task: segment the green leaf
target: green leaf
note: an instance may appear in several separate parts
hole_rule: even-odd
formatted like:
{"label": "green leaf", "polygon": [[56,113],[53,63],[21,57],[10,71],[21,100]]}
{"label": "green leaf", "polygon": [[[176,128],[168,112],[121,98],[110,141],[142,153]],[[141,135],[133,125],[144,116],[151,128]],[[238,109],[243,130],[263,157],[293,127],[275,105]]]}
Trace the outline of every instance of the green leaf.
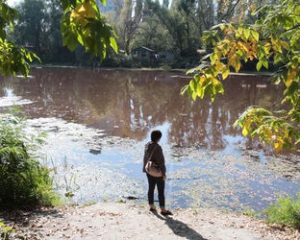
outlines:
{"label": "green leaf", "polygon": [[118,47],[116,39],[114,37],[110,37],[110,45],[117,54],[118,51]]}
{"label": "green leaf", "polygon": [[284,55],[282,53],[278,53],[274,55],[274,63],[277,64],[284,61]]}
{"label": "green leaf", "polygon": [[251,34],[258,43],[259,40],[259,33],[257,31],[253,30],[251,30]]}
{"label": "green leaf", "polygon": [[185,85],[180,91],[180,94],[183,95],[188,91],[189,87],[189,85]]}
{"label": "green leaf", "polygon": [[251,32],[250,29],[246,28],[243,30],[243,31],[246,38],[246,40],[248,40],[250,36]]}
{"label": "green leaf", "polygon": [[193,101],[195,101],[197,97],[197,93],[193,91],[192,93],[192,97]]}
{"label": "green leaf", "polygon": [[263,59],[262,62],[263,66],[267,69],[268,69],[268,63],[267,59]]}
{"label": "green leaf", "polygon": [[197,82],[195,80],[195,78],[191,80],[189,84],[190,89],[195,92],[196,92],[197,86]]}
{"label": "green leaf", "polygon": [[205,94],[205,89],[206,87],[200,84],[198,84],[197,87],[197,91],[196,92],[197,96],[199,96],[202,100],[204,98]]}
{"label": "green leaf", "polygon": [[105,0],[101,0],[101,2],[105,7],[107,5],[107,1]]}
{"label": "green leaf", "polygon": [[220,53],[214,53],[210,55],[210,59],[212,63],[218,62],[220,59]]}
{"label": "green leaf", "polygon": [[259,72],[261,68],[263,64],[264,63],[260,60],[256,65],[257,72],[258,70]]}
{"label": "green leaf", "polygon": [[73,51],[77,48],[78,44],[78,37],[74,34],[71,32],[69,32],[65,34],[63,40],[63,45],[68,47],[71,51]]}

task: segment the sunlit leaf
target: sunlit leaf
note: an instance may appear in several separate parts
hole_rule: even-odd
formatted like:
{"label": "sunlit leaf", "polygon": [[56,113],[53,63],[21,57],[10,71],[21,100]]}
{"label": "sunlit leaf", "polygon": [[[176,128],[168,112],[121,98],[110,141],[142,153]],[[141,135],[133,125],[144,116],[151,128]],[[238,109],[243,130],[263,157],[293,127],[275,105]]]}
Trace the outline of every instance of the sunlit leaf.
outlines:
{"label": "sunlit leaf", "polygon": [[293,82],[293,79],[289,77],[285,79],[285,85],[288,87],[290,87]]}
{"label": "sunlit leaf", "polygon": [[249,132],[247,127],[243,127],[242,132],[243,136],[247,136]]}
{"label": "sunlit leaf", "polygon": [[213,88],[214,88],[216,93],[220,93],[222,94],[224,93],[224,89],[222,84],[218,79],[214,78],[212,80]]}
{"label": "sunlit leaf", "polygon": [[256,65],[257,72],[258,70],[259,72],[261,68],[263,64],[264,63],[260,60]]}
{"label": "sunlit leaf", "polygon": [[251,34],[258,43],[259,40],[259,33],[257,31],[251,30]]}
{"label": "sunlit leaf", "polygon": [[197,84],[195,80],[195,79],[194,79],[189,82],[189,86],[193,92],[194,90],[195,92],[197,85]]}
{"label": "sunlit leaf", "polygon": [[290,48],[289,44],[285,41],[281,41],[281,45],[287,50],[291,49]]}
{"label": "sunlit leaf", "polygon": [[118,52],[118,47],[116,39],[114,37],[110,37],[110,44],[114,51],[117,52]]}
{"label": "sunlit leaf", "polygon": [[246,40],[248,40],[250,36],[251,32],[250,29],[246,28],[243,30],[243,31],[246,38]]}
{"label": "sunlit leaf", "polygon": [[265,68],[268,69],[269,64],[267,60],[268,59],[262,59],[262,63]]}

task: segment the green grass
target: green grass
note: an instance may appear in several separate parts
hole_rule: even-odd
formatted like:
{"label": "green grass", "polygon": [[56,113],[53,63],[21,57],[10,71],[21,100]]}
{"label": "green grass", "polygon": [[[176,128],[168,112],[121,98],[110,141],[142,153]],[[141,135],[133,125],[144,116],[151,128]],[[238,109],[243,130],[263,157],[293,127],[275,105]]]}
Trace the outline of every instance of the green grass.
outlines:
{"label": "green grass", "polygon": [[243,215],[250,217],[252,217],[252,218],[256,216],[256,214],[254,210],[252,209],[246,209],[243,213]]}
{"label": "green grass", "polygon": [[268,207],[265,211],[265,213],[267,217],[267,222],[270,224],[278,224],[283,226],[287,226],[292,228],[300,230],[300,193],[298,193],[298,197],[295,198],[291,197],[279,198],[275,204]]}
{"label": "green grass", "polygon": [[43,142],[43,135],[31,135],[25,132],[25,119],[12,114],[2,114],[0,117],[0,197],[0,210],[21,209],[25,209],[34,208],[40,206],[52,206],[52,203],[58,201],[58,196],[53,193],[52,189],[53,179],[48,168],[41,165],[34,155],[37,149]]}
{"label": "green grass", "polygon": [[8,240],[10,238],[10,234],[13,232],[13,228],[9,226],[7,226],[2,222],[0,222],[0,239],[3,240]]}

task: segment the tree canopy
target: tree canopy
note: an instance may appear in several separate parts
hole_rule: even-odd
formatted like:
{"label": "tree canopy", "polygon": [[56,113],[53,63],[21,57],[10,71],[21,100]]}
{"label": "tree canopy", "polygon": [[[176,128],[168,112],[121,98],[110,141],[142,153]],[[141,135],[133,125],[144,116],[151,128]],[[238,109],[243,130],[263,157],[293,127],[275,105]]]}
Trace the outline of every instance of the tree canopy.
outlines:
{"label": "tree canopy", "polygon": [[[21,0],[13,6],[17,9],[15,17],[11,25],[15,25],[13,32],[8,26],[7,21],[2,21],[7,27],[3,28],[8,35],[5,39],[9,42],[17,44],[37,54],[42,63],[50,64],[79,64],[90,65],[95,60],[94,56],[99,56],[102,60],[106,55],[106,60],[102,65],[115,66],[136,66],[140,64],[134,60],[128,62],[131,50],[140,46],[145,46],[158,52],[169,52],[175,58],[169,59],[157,59],[153,62],[153,66],[159,66],[163,65],[178,68],[196,64],[200,61],[196,51],[201,45],[200,37],[204,30],[208,29],[216,23],[222,21],[233,21],[242,20],[246,22],[253,22],[253,18],[247,9],[262,5],[266,2],[273,2],[278,0],[255,0],[250,2],[246,0],[208,0],[204,1],[196,0],[183,0],[163,1],[141,0],[135,1],[109,0],[106,6],[95,0]],[[110,44],[116,51],[116,40],[119,47],[125,54],[116,55],[113,51],[107,51]],[[0,2],[2,10],[4,10],[6,0]],[[6,11],[1,11],[0,15],[5,16]],[[116,39],[112,27],[118,36]],[[101,53],[95,54],[100,49]]]}
{"label": "tree canopy", "polygon": [[[61,7],[63,12],[60,27],[64,46],[66,46],[71,50],[75,50],[78,45],[82,45],[86,51],[90,52],[92,56],[96,56],[101,59],[105,58],[108,48],[112,47],[116,52],[118,48],[116,40],[116,36],[113,30],[109,24],[107,24],[104,18],[101,14],[96,0],[60,0],[56,2]],[[19,46],[7,40],[7,28],[13,28],[15,22],[18,18],[18,11],[8,6],[5,0],[0,2],[0,73],[7,75],[20,73],[27,76],[29,72],[29,63],[40,59],[37,55],[31,52],[24,46]],[[30,8],[30,0],[25,0],[25,4],[28,2]],[[107,0],[101,0],[104,5]],[[35,32],[37,37],[40,35]],[[44,2],[52,2],[48,0]],[[42,4],[41,0],[38,4]],[[36,27],[34,30],[38,31]],[[43,14],[41,11],[39,14]]]}
{"label": "tree canopy", "polygon": [[[255,61],[257,70],[260,71],[263,67],[267,69],[272,65],[276,70],[272,76],[272,83],[284,86],[283,98],[281,108],[274,112],[255,106],[251,106],[239,117],[234,126],[240,126],[244,136],[250,135],[251,137],[258,136],[261,141],[272,146],[277,152],[285,148],[292,148],[300,142],[300,102],[299,98],[300,94],[299,84],[300,76],[300,9],[299,0],[281,0],[279,4],[272,4],[263,6],[252,13],[255,16],[260,16],[255,24],[235,23],[223,23],[214,27],[209,31],[205,32],[202,39],[208,53],[203,59],[202,64],[188,71],[194,75],[193,79],[182,89],[182,93],[188,93],[194,100],[197,98],[203,98],[208,95],[214,100],[217,94],[224,92],[222,81],[227,79],[231,71],[239,72],[244,63]],[[283,108],[283,104],[287,105],[289,109]]]}
{"label": "tree canopy", "polygon": [[[284,86],[282,104],[286,105],[274,112],[255,106],[249,107],[236,122],[235,126],[240,126],[244,135],[257,136],[264,142],[271,145],[278,151],[282,149],[292,147],[300,142],[299,62],[300,42],[300,11],[299,0],[279,0],[235,1],[231,0],[221,1],[183,1],[179,0],[158,2],[149,0],[133,1],[127,0],[113,17],[114,24],[119,35],[119,44],[129,53],[133,44],[145,45],[161,50],[168,50],[173,51],[178,59],[184,56],[189,56],[194,64],[196,49],[201,46],[207,53],[200,65],[188,72],[194,74],[194,78],[182,89],[182,93],[188,93],[193,99],[202,98],[209,95],[213,101],[218,94],[224,92],[222,81],[228,78],[230,71],[240,72],[245,63],[254,63],[258,71],[272,67],[276,70],[272,77],[273,83]],[[108,48],[118,49],[115,32],[106,21],[97,4],[97,0],[24,0],[24,7],[30,8],[33,3],[38,5],[49,4],[54,10],[57,6],[61,9],[49,20],[46,10],[35,12],[39,19],[33,22],[41,27],[27,26],[26,33],[30,30],[35,37],[30,40],[34,43],[38,54],[46,47],[44,39],[56,39],[57,31],[53,35],[41,34],[51,27],[46,24],[46,19],[56,23],[51,25],[58,25],[57,18],[61,19],[60,29],[63,45],[74,51],[78,46],[82,46],[92,57],[96,56],[102,59],[106,56]],[[29,72],[29,63],[39,60],[38,56],[29,50],[28,46],[19,46],[7,40],[8,29],[13,27],[16,22],[21,26],[26,25],[33,25],[27,17],[26,12],[18,11],[8,6],[4,0],[0,4],[0,74],[10,75],[20,73],[27,76]],[[204,31],[214,23],[224,21],[208,31]],[[255,11],[250,15],[250,8],[260,7]],[[22,28],[18,28],[19,37],[22,37]],[[202,34],[202,40],[196,40]],[[105,5],[107,0],[100,0]]]}

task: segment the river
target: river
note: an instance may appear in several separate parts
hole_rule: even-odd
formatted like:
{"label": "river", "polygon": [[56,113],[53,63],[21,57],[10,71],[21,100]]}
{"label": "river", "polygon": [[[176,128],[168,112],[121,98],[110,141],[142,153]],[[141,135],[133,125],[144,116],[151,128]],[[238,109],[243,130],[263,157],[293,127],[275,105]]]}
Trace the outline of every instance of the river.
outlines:
{"label": "river", "polygon": [[67,193],[75,194],[69,201],[81,204],[96,201],[127,201],[129,197],[146,204],[146,179],[141,167],[144,145],[149,140],[150,132],[154,129],[160,129],[163,134],[161,145],[165,154],[168,172],[168,179],[166,185],[166,195],[167,203],[170,208],[203,207],[213,207],[244,211],[251,209],[261,211],[279,197],[291,195],[296,196],[300,181],[300,158],[299,153],[274,154],[270,148],[261,145],[258,141],[243,137],[240,129],[234,129],[232,125],[239,115],[250,105],[260,106],[273,110],[277,109],[280,103],[283,89],[273,85],[268,76],[242,75],[234,75],[224,82],[225,94],[218,96],[213,103],[208,99],[193,101],[186,96],[180,96],[180,89],[187,83],[191,77],[178,72],[126,70],[111,69],[59,68],[33,68],[30,76],[26,79],[19,76],[0,77],[0,111],[4,112],[13,105],[19,105],[28,119],[28,128],[30,132],[47,132],[46,142],[37,153],[40,161],[53,169],[55,190],[63,196]]}

